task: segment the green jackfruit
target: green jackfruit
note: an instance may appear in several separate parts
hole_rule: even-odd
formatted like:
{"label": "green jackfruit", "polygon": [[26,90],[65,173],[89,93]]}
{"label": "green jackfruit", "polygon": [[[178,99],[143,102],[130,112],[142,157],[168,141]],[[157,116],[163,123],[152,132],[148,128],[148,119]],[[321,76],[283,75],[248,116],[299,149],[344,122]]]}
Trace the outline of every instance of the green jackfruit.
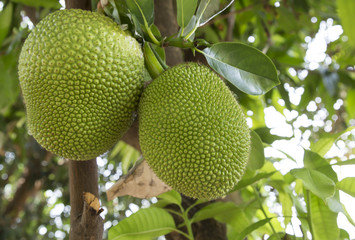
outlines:
{"label": "green jackfruit", "polygon": [[213,199],[224,196],[233,188],[243,175],[249,157],[250,141],[250,133],[243,112],[231,92],[219,77],[207,67],[194,63],[189,63],[176,66],[165,71],[158,77],[144,90],[139,107],[139,131],[140,143],[143,155],[152,169],[159,178],[174,189],[192,198]]}
{"label": "green jackfruit", "polygon": [[45,17],[33,30],[24,43],[19,60],[19,78],[27,113],[28,132],[46,149],[62,157],[74,160],[86,160],[94,158],[108,150],[124,133],[132,123],[143,87],[144,59],[139,43],[109,18],[97,13],[77,9],[57,11]]}

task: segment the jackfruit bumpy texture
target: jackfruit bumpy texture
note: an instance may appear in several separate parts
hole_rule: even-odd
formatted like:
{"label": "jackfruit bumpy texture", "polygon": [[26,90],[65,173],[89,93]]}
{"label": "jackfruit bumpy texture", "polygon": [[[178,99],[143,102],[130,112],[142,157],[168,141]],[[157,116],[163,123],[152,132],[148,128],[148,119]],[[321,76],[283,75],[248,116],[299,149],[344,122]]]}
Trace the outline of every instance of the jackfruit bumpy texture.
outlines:
{"label": "jackfruit bumpy texture", "polygon": [[220,78],[207,67],[194,63],[187,63],[170,68],[158,77],[144,90],[139,107],[139,131],[141,148],[144,156],[150,166],[159,178],[174,189],[191,198],[214,199],[224,196],[233,188],[243,175],[249,157],[250,141],[249,130],[241,108],[230,91]]}
{"label": "jackfruit bumpy texture", "polygon": [[132,123],[134,113],[137,109],[140,95],[143,89],[143,78],[144,60],[139,43],[109,18],[97,13],[77,9],[57,11],[47,16],[35,27],[26,40],[22,49],[19,60],[19,78],[27,113],[28,132],[46,149],[62,157],[73,160],[86,160],[94,158],[108,150],[124,133]]}

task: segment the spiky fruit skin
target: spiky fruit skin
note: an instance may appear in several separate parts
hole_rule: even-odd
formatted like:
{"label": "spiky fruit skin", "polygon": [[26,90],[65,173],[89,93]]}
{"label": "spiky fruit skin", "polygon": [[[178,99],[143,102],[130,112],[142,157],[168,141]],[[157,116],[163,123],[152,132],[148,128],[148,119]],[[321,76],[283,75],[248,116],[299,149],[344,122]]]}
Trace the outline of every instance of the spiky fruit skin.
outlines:
{"label": "spiky fruit skin", "polygon": [[45,17],[33,30],[24,43],[19,60],[19,78],[27,113],[28,132],[46,149],[62,157],[73,160],[86,160],[94,158],[107,151],[124,133],[132,123],[134,113],[137,109],[140,95],[143,89],[143,76],[144,62],[142,53],[139,43],[109,18],[97,13],[77,9],[57,11]]}
{"label": "spiky fruit skin", "polygon": [[226,195],[236,184],[242,176],[249,156],[250,142],[250,135],[243,112],[231,92],[219,77],[207,67],[194,63],[188,63],[173,67],[163,73],[158,77],[144,90],[139,107],[139,131],[140,143],[143,155],[150,166],[159,178],[174,189],[189,197],[201,199],[215,199]]}

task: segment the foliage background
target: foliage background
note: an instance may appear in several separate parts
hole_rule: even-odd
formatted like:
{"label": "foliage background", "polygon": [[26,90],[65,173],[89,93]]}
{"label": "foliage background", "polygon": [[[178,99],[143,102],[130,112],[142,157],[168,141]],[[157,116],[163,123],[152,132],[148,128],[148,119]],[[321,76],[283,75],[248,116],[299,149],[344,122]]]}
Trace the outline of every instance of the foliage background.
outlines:
{"label": "foliage background", "polygon": [[[261,139],[265,148],[265,161],[258,165],[250,165],[237,192],[231,195],[215,217],[220,221],[227,223],[229,239],[239,238],[245,229],[251,229],[248,239],[259,239],[263,237],[278,238],[273,232],[287,233],[287,239],[309,238],[313,232],[313,239],[346,239],[355,238],[355,225],[349,214],[355,191],[354,157],[355,153],[355,133],[350,126],[355,126],[355,29],[348,26],[355,19],[350,10],[355,8],[355,1],[347,0],[310,0],[292,1],[242,0],[234,3],[224,12],[200,28],[195,34],[211,43],[227,41],[240,42],[256,47],[272,59],[278,71],[281,84],[263,96],[251,96],[234,89],[248,117],[248,123]],[[69,196],[67,162],[43,150],[27,133],[25,122],[26,118],[17,78],[17,59],[23,42],[33,25],[49,13],[63,6],[56,0],[13,0],[0,2],[0,210],[0,239],[67,239],[69,229]],[[157,199],[142,200],[124,196],[109,203],[106,199],[105,190],[123,174],[127,171],[140,154],[131,147],[121,141],[107,154],[98,159],[100,181],[100,199],[104,208],[105,230],[142,207],[147,207]],[[204,61],[198,53],[195,58],[186,50],[185,59],[189,61],[198,59]],[[228,3],[223,1],[214,1],[218,6]],[[96,6],[98,1],[93,1],[92,6]],[[346,198],[348,204],[343,205]]]}

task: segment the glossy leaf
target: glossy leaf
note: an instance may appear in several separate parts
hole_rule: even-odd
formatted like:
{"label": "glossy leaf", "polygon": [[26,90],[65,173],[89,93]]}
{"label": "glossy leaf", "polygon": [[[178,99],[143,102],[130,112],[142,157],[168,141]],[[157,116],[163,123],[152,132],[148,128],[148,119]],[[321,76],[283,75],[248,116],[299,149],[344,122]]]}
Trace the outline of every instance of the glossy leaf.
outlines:
{"label": "glossy leaf", "polygon": [[207,219],[216,217],[222,215],[225,217],[226,217],[226,215],[230,214],[232,210],[236,208],[235,204],[231,202],[216,202],[208,205],[197,212],[193,217],[191,221],[192,221],[192,223],[201,221]]}
{"label": "glossy leaf", "polygon": [[305,168],[313,169],[318,171],[324,174],[330,178],[335,182],[337,182],[338,181],[336,172],[333,170],[331,166],[326,159],[325,159],[318,154],[309,150],[305,150],[304,156],[304,160],[303,160]]}
{"label": "glossy leaf", "polygon": [[193,15],[186,27],[183,29],[184,28],[180,28],[178,35],[179,36],[186,37],[184,36],[191,35],[187,38],[192,41],[194,39],[195,35],[195,33],[194,33],[196,29],[197,17],[194,15]]}
{"label": "glossy leaf", "polygon": [[240,90],[248,94],[255,95],[259,95],[264,94],[274,87],[279,84],[276,69],[272,61],[268,57],[258,50],[245,44],[237,43],[218,43],[209,48],[207,48],[203,51],[209,65],[218,73]]}
{"label": "glossy leaf", "polygon": [[8,3],[4,9],[0,12],[0,48],[1,48],[3,40],[5,39],[10,29],[9,29],[11,24],[12,18],[13,9],[13,5],[12,3]]}
{"label": "glossy leaf", "polygon": [[310,194],[309,205],[310,203],[310,215],[314,236],[312,236],[312,239],[333,240],[338,238],[339,232],[339,228],[337,225],[337,213],[332,212],[325,204],[323,200],[313,194]]}
{"label": "glossy leaf", "polygon": [[172,217],[166,210],[159,208],[153,207],[141,209],[137,212],[119,222],[118,224],[110,229],[108,233],[108,240],[146,240],[163,235],[167,234],[175,229],[175,225],[174,221]]}
{"label": "glossy leaf", "polygon": [[301,168],[299,169],[295,169],[291,170],[291,173],[294,177],[302,180],[305,187],[311,191],[313,193],[321,198],[325,200],[325,199],[334,195],[335,189],[335,184],[329,177],[322,173],[318,171],[310,169],[305,168]]}
{"label": "glossy leaf", "polygon": [[249,158],[249,161],[247,165],[247,168],[251,170],[255,170],[259,169],[263,166],[265,161],[264,148],[261,140],[257,133],[251,130],[250,132],[251,138],[251,146]]}
{"label": "glossy leaf", "polygon": [[245,239],[246,236],[255,230],[271,221],[271,218],[266,218],[252,224],[246,228],[240,233],[236,239],[237,240],[241,240]]}
{"label": "glossy leaf", "polygon": [[352,196],[353,197],[355,197],[355,177],[349,177],[345,178],[336,184],[337,188]]}
{"label": "glossy leaf", "polygon": [[131,13],[135,15],[140,24],[145,25],[145,23],[147,23],[149,27],[154,21],[154,1],[152,0],[127,0],[126,2],[129,9]]}
{"label": "glossy leaf", "polygon": [[183,33],[181,28],[179,34],[179,35],[184,36],[186,40],[187,39],[193,40],[194,38],[195,32],[197,28],[201,26],[220,13],[230,6],[233,2],[235,0],[228,1],[227,5],[221,9],[220,8],[220,1],[218,0],[201,0],[197,9],[196,14],[192,16],[187,26],[186,30]]}
{"label": "glossy leaf", "polygon": [[181,205],[181,196],[177,191],[173,190],[171,190],[171,191],[163,193],[158,196],[159,199],[165,200],[171,203],[172,204]]}
{"label": "glossy leaf", "polygon": [[198,21],[200,27],[216,16],[222,12],[230,6],[234,1],[235,0],[228,0],[225,6],[221,8],[220,4],[220,0],[201,0],[196,14],[197,18],[201,20]]}
{"label": "glossy leaf", "polygon": [[269,177],[276,173],[276,171],[272,171],[274,172],[264,173],[259,173],[253,177],[245,179],[243,177],[242,180],[241,179],[233,190],[234,191],[241,189],[245,187],[253,184],[262,179],[268,178]]}
{"label": "glossy leaf", "polygon": [[188,25],[188,24],[195,12],[197,7],[198,0],[178,0],[176,1],[177,9],[177,22],[179,26],[183,28]]}

